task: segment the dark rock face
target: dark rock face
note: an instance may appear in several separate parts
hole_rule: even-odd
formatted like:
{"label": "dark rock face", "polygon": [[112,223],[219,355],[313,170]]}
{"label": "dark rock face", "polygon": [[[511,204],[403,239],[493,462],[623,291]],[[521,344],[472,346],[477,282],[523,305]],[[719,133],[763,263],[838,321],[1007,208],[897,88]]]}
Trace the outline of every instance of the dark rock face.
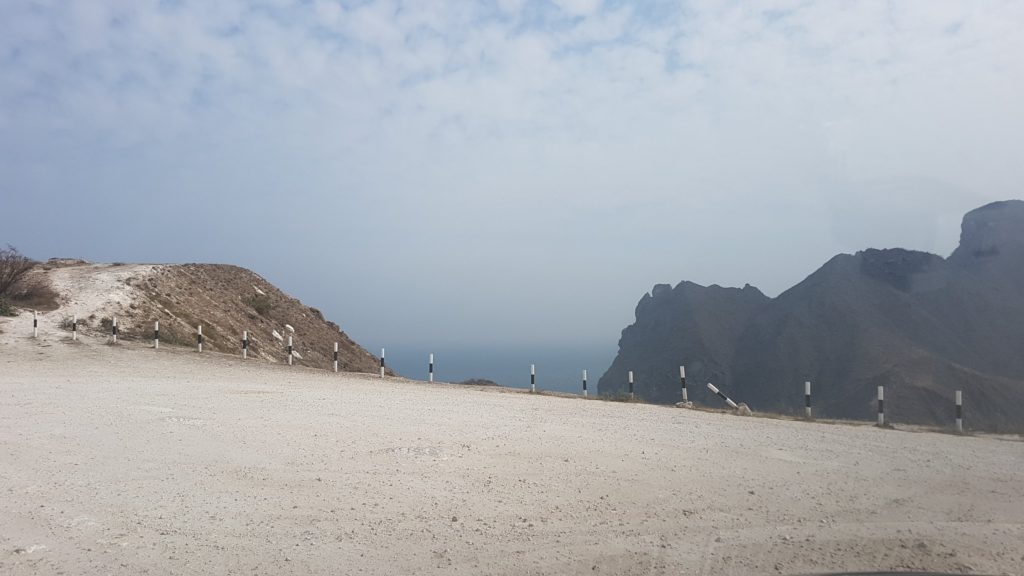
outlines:
{"label": "dark rock face", "polygon": [[679,365],[686,365],[690,399],[715,406],[721,403],[705,387],[711,381],[738,402],[748,402],[753,409],[796,413],[803,410],[803,381],[812,381],[815,414],[824,417],[873,419],[876,386],[886,385],[886,412],[890,420],[917,423],[952,424],[954,390],[963,390],[967,425],[975,429],[1024,431],[1024,251],[1024,201],[994,203],[966,214],[959,248],[947,259],[928,253],[897,249],[873,250],[835,257],[799,284],[772,300],[754,288],[702,287],[685,281],[674,288],[662,285],[641,299],[636,311],[636,322],[623,331],[618,356],[598,384],[601,394],[626,390],[626,371],[634,370],[637,395],[652,402],[673,403],[680,401]]}
{"label": "dark rock face", "polygon": [[960,244],[949,259],[964,266],[980,260],[990,260],[1005,252],[1019,254],[1024,252],[1024,231],[1020,228],[1024,222],[1024,200],[1010,200],[989,204],[974,210],[965,215],[961,229]]}
{"label": "dark rock face", "polygon": [[688,381],[715,382],[728,386],[732,381],[732,361],[739,336],[755,315],[772,301],[757,289],[749,286],[739,289],[714,286],[705,287],[685,281],[674,288],[662,284],[642,298],[636,309],[636,323],[624,329],[620,343],[620,353],[598,384],[600,393],[626,392],[628,385],[628,370],[634,370],[637,395],[644,400],[663,403],[673,403],[680,400],[679,365],[686,364]]}
{"label": "dark rock face", "polygon": [[926,288],[933,283],[921,281],[929,279],[929,272],[938,272],[941,277],[941,271],[944,261],[941,257],[927,253],[897,249],[878,250],[869,248],[861,253],[860,272],[865,276],[886,283],[903,292],[909,292]]}

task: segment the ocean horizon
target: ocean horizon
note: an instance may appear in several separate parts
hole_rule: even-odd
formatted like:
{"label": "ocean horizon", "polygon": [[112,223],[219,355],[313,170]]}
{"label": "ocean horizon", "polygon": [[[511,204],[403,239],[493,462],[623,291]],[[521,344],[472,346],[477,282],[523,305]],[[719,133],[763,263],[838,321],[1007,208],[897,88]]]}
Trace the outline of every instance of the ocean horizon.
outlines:
{"label": "ocean horizon", "polygon": [[[597,394],[597,382],[614,360],[616,349],[587,348],[583,349],[542,349],[538,348],[492,349],[461,347],[440,347],[432,349],[414,345],[386,347],[386,364],[402,377],[427,381],[429,354],[433,353],[435,359],[434,380],[441,382],[459,382],[476,378],[491,380],[502,386],[528,389],[530,385],[530,366],[535,364],[538,389],[582,394],[582,370],[588,370],[588,389],[590,394]],[[381,350],[371,350],[376,355]]]}

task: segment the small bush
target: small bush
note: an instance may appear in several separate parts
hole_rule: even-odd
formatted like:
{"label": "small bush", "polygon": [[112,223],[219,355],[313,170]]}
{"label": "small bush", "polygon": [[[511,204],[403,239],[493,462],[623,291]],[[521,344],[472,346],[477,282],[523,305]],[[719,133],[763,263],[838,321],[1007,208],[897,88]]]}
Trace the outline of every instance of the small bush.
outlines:
{"label": "small bush", "polygon": [[[191,347],[196,344],[196,336],[185,329],[175,325],[168,323],[167,327],[162,321],[161,325],[160,338],[161,345],[167,344],[172,346]],[[152,338],[152,331],[149,331],[147,338]]]}
{"label": "small bush", "polygon": [[22,308],[41,310],[56,310],[59,306],[59,295],[52,287],[46,277],[22,278],[15,287],[13,292],[9,296],[10,301]]}
{"label": "small bush", "polygon": [[459,383],[465,385],[480,386],[499,386],[499,384],[493,381],[487,379],[477,378],[474,378],[463,381]]}
{"label": "small bush", "polygon": [[[71,331],[75,321],[74,317],[70,316],[64,316],[60,322],[59,327],[64,330]],[[76,322],[80,325],[84,325],[86,323],[80,319]]]}
{"label": "small bush", "polygon": [[256,294],[243,298],[243,302],[252,308],[259,315],[264,316],[274,308],[274,305],[269,296],[262,294]]}
{"label": "small bush", "polygon": [[13,308],[7,301],[4,297],[0,296],[0,316],[14,316],[15,312]]}

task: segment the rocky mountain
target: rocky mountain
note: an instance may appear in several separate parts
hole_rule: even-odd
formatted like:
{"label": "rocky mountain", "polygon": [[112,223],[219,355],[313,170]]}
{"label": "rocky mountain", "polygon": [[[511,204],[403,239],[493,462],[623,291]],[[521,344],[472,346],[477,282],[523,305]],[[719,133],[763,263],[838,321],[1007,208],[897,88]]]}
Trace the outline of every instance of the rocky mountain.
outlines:
{"label": "rocky mountain", "polygon": [[113,318],[117,318],[121,340],[151,345],[155,321],[160,321],[161,346],[195,346],[197,327],[203,326],[204,350],[239,354],[243,331],[247,331],[250,343],[249,357],[272,362],[286,362],[287,339],[292,336],[296,364],[324,368],[332,368],[334,343],[339,342],[339,368],[346,371],[377,373],[379,360],[349,338],[336,324],[325,319],[321,312],[286,294],[254,272],[238,266],[207,264],[155,265],[123,264],[95,264],[77,260],[54,259],[35,267],[29,280],[32,285],[45,284],[55,295],[52,304],[41,308],[41,322],[58,327],[70,336],[71,319],[76,317],[82,337],[107,338]]}
{"label": "rocky mountain", "polygon": [[637,394],[652,402],[668,403],[679,401],[678,365],[686,364],[691,400],[718,405],[704,385],[712,381],[735,399],[762,410],[797,413],[803,409],[803,381],[812,380],[816,416],[873,420],[877,385],[886,386],[886,413],[891,420],[912,423],[947,424],[952,423],[954,390],[963,390],[967,425],[975,429],[1024,432],[1024,201],[996,202],[969,212],[963,220],[960,244],[949,258],[903,249],[870,250],[836,256],[796,286],[771,300],[749,285],[740,289],[682,283],[673,288],[662,284],[643,297],[636,309],[636,322],[623,331],[618,356],[598,383],[601,393],[625,390],[627,370],[635,371]]}

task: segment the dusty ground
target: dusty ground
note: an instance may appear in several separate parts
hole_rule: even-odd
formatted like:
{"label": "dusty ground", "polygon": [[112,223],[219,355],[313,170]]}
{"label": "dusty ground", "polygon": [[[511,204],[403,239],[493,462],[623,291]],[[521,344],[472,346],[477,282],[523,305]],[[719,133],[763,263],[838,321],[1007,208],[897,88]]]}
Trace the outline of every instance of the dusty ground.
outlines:
{"label": "dusty ground", "polygon": [[0,323],[0,574],[701,574],[801,573],[844,570],[910,569],[1001,574],[1024,573],[1024,445],[1021,441],[746,418],[651,406],[600,402],[330,373],[168,348],[157,351],[126,343],[111,348],[95,337],[73,345],[49,330],[33,341],[24,318]]}

